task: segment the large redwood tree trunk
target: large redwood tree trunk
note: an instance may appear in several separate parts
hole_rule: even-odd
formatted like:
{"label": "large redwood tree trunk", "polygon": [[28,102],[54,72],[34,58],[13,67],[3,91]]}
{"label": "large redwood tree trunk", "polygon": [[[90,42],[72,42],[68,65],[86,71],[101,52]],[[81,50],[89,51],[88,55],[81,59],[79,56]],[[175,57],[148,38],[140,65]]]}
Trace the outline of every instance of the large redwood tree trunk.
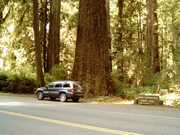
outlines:
{"label": "large redwood tree trunk", "polygon": [[76,51],[75,56],[75,60],[73,69],[72,78],[81,82],[84,87],[86,92],[86,96],[93,96],[106,95],[113,92],[113,87],[110,74],[111,70],[109,56],[109,51],[110,41],[109,30],[108,26],[109,26],[107,3],[108,4],[107,0],[80,0],[79,6],[79,20],[77,36]]}

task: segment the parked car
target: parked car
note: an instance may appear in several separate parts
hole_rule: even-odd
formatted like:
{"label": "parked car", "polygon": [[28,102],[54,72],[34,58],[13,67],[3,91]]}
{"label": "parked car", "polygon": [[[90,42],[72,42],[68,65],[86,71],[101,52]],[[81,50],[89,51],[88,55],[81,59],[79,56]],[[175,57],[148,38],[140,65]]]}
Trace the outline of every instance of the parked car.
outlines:
{"label": "parked car", "polygon": [[44,87],[39,88],[36,90],[37,98],[38,100],[42,100],[46,97],[48,97],[52,100],[54,100],[58,97],[61,102],[65,102],[68,100],[66,99],[71,99],[75,102],[78,102],[80,98],[83,98],[84,97],[84,93],[82,88],[79,83],[80,82],[74,81],[65,80],[61,81],[56,81],[52,82],[46,86]]}

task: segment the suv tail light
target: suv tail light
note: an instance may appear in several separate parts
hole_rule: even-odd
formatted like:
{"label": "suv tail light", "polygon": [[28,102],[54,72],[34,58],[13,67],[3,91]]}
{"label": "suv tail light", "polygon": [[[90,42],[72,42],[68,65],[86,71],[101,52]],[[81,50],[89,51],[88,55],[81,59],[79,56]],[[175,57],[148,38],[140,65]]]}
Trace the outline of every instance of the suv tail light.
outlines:
{"label": "suv tail light", "polygon": [[74,92],[74,88],[72,88],[71,87],[70,92]]}

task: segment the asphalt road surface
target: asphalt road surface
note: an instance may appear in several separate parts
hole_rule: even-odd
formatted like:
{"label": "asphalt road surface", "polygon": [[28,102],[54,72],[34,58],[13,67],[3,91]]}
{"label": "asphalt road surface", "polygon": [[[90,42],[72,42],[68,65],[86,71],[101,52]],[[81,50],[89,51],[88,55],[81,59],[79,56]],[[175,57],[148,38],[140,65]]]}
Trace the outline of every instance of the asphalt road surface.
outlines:
{"label": "asphalt road surface", "polygon": [[113,135],[117,134],[124,135],[180,135],[180,109],[176,108],[164,107],[157,106],[127,105],[100,104],[96,103],[89,103],[81,102],[75,103],[70,101],[63,103],[56,101],[52,101],[47,98],[47,99],[41,101],[34,98],[21,97],[5,96],[0,96],[0,135]]}

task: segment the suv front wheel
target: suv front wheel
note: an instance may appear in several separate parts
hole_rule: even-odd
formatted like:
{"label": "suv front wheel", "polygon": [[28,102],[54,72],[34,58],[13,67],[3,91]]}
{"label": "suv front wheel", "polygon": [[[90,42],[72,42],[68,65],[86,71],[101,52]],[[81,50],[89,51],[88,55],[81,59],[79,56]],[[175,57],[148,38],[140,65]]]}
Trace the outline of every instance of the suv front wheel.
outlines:
{"label": "suv front wheel", "polygon": [[66,102],[67,101],[67,97],[65,93],[61,93],[59,96],[60,102]]}
{"label": "suv front wheel", "polygon": [[39,100],[43,100],[44,99],[43,92],[38,92],[37,95],[37,99]]}

